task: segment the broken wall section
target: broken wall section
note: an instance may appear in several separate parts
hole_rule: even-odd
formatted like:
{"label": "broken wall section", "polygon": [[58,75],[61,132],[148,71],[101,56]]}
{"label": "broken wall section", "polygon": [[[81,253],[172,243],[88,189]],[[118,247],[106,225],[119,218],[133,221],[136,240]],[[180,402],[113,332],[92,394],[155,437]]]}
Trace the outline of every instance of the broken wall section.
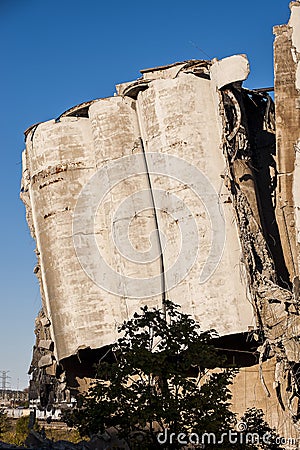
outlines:
{"label": "broken wall section", "polygon": [[284,256],[291,280],[294,284],[295,294],[298,299],[299,283],[299,273],[300,253],[299,249],[300,237],[300,219],[299,215],[300,207],[300,170],[299,166],[300,156],[300,37],[300,2],[290,2],[291,15],[288,24],[274,27],[275,40],[274,45],[275,94],[276,116],[277,178],[276,215],[278,221],[284,254]]}
{"label": "broken wall section", "polygon": [[[294,422],[298,427],[299,387],[298,361],[300,356],[299,335],[299,314],[298,305],[289,282],[288,273],[283,256],[283,250],[281,246],[281,238],[274,213],[276,202],[274,178],[276,172],[274,140],[274,118],[268,95],[244,89],[237,85],[221,90],[221,98],[220,105],[222,109],[224,137],[223,149],[228,168],[225,179],[230,192],[237,222],[252,304],[255,310],[257,319],[257,339],[261,342],[257,369],[264,393],[265,413],[268,421],[270,412],[268,408],[273,401],[274,394],[270,391],[265,380],[263,361],[271,359],[268,366],[273,368],[274,389],[278,404],[282,411],[277,417],[279,429],[283,430],[286,436],[295,435]],[[250,370],[246,382],[250,384],[255,377]],[[238,396],[241,390],[238,384],[234,384],[233,391]],[[256,406],[251,399],[249,394],[249,407]],[[272,237],[273,245],[269,242]]]}
{"label": "broken wall section", "polygon": [[271,100],[264,92],[244,90],[237,84],[222,87],[220,94],[220,105],[223,118],[223,150],[227,165],[226,182],[230,192],[235,212],[252,301],[256,313],[261,341],[259,367],[260,380],[266,395],[266,403],[271,394],[264,380],[263,363],[265,359],[273,360],[274,367],[273,380],[277,399],[291,430],[294,425],[299,432],[299,401],[300,385],[299,366],[300,356],[299,335],[300,329],[298,296],[299,248],[297,223],[299,191],[297,188],[299,175],[297,171],[297,145],[299,138],[299,105],[298,56],[297,47],[300,34],[300,2],[292,2],[291,7],[291,20],[287,26],[276,27],[275,56],[276,147],[274,136],[275,129],[273,105]]}

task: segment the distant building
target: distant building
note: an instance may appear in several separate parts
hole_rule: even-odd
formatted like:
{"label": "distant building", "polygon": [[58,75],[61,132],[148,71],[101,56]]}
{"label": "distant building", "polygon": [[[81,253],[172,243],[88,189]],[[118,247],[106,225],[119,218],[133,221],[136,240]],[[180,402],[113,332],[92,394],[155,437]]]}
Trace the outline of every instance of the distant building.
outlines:
{"label": "distant building", "polygon": [[15,404],[16,405],[20,403],[28,402],[29,400],[29,395],[28,390],[19,391],[21,390],[4,389],[6,390],[0,389],[0,406],[4,406],[11,405]]}

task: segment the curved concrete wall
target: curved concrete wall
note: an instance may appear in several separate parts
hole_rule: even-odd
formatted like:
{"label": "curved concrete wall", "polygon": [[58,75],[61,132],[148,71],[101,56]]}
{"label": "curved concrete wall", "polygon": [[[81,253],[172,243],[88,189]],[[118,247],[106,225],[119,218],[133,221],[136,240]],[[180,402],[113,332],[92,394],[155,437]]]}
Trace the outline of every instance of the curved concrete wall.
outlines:
{"label": "curved concrete wall", "polygon": [[[138,95],[138,115],[143,139],[147,152],[160,152],[170,155],[175,155],[188,162],[205,174],[218,195],[217,201],[224,212],[226,239],[222,257],[213,275],[203,284],[199,283],[200,274],[208,257],[211,245],[213,224],[205,207],[205,197],[204,205],[192,191],[193,180],[186,173],[186,178],[190,180],[190,186],[183,190],[182,183],[162,177],[153,177],[153,187],[174,192],[193,212],[199,232],[199,249],[196,261],[188,275],[181,283],[170,290],[169,295],[176,302],[180,301],[185,311],[193,312],[203,329],[214,328],[221,334],[230,334],[248,330],[248,325],[253,325],[251,306],[246,297],[246,287],[241,278],[242,255],[235,223],[232,204],[228,202],[228,190],[221,177],[226,169],[221,147],[220,118],[216,97],[215,85],[210,80],[196,77],[192,74],[181,73],[174,79],[160,79],[152,81],[148,89]],[[159,216],[161,229],[170,234],[174,233],[174,206],[170,200],[167,211],[162,211]],[[172,266],[176,252],[176,242],[166,247],[165,255],[166,265]],[[178,179],[183,178],[185,166],[178,166]],[[228,273],[229,266],[233,269],[229,278]],[[188,219],[183,217],[183,222]]]}

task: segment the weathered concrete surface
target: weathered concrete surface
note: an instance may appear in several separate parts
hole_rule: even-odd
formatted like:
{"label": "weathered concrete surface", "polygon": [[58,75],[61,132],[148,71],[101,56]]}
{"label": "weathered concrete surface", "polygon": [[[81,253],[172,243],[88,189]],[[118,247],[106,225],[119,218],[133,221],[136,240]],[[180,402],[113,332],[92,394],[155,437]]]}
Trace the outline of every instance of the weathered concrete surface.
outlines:
{"label": "weathered concrete surface", "polygon": [[275,72],[275,89],[276,123],[277,169],[278,170],[277,201],[276,213],[278,220],[286,264],[292,281],[299,276],[299,225],[298,212],[300,201],[298,185],[299,171],[296,159],[299,152],[298,145],[300,137],[300,96],[299,91],[300,85],[299,80],[300,52],[300,2],[291,2],[291,18],[287,25],[278,26],[274,28],[275,36],[274,50]]}
{"label": "weathered concrete surface", "polygon": [[210,70],[212,82],[213,80],[217,87],[219,89],[220,89],[227,85],[235,82],[239,82],[246,79],[250,72],[249,63],[246,55],[234,55],[223,59],[219,61],[215,61]]}
{"label": "weathered concrete surface", "polygon": [[[278,382],[274,382],[274,375],[276,371],[276,358],[274,357],[262,363],[261,368],[258,364],[250,367],[241,368],[235,379],[231,390],[233,395],[232,400],[232,410],[242,416],[247,408],[253,408],[262,409],[271,428],[275,428],[279,436],[285,436],[289,441],[290,445],[283,446],[285,448],[298,449],[298,445],[292,445],[294,438],[296,442],[298,437],[294,426],[289,418],[289,413],[282,408],[277,398],[276,390]],[[289,400],[289,392],[284,389],[282,391],[282,404],[288,405]],[[264,386],[261,381],[260,376],[260,370],[262,371]],[[284,381],[285,388],[287,388],[287,380]],[[295,397],[293,402],[297,402]],[[268,395],[266,392],[268,389]]]}
{"label": "weathered concrete surface", "polygon": [[[157,80],[153,79],[148,89],[138,95],[137,108],[142,138],[146,152],[161,152],[167,155],[175,154],[200,169],[209,179],[219,196],[219,200],[224,210],[226,227],[226,241],[221,261],[212,277],[200,287],[198,280],[210,248],[211,226],[207,213],[197,197],[188,189],[184,189],[179,182],[161,177],[152,177],[153,189],[159,189],[177,194],[197,217],[197,222],[201,235],[197,260],[186,278],[169,292],[169,297],[176,302],[180,301],[185,311],[193,312],[194,316],[204,329],[213,328],[222,334],[236,333],[247,330],[254,323],[251,308],[246,296],[246,286],[241,277],[241,250],[237,235],[237,230],[234,224],[232,205],[228,200],[228,190],[221,177],[225,170],[224,159],[220,150],[221,138],[219,131],[219,112],[215,105],[214,95],[216,90],[215,82],[182,71],[175,79],[161,79],[158,69]],[[174,205],[170,202],[166,211],[159,211],[159,228],[168,236],[175,235]],[[170,267],[174,262],[174,256],[178,250],[178,240],[165,247],[164,258],[166,267]],[[229,280],[228,267],[235,267]],[[184,169],[182,167],[177,170],[179,176]]]}

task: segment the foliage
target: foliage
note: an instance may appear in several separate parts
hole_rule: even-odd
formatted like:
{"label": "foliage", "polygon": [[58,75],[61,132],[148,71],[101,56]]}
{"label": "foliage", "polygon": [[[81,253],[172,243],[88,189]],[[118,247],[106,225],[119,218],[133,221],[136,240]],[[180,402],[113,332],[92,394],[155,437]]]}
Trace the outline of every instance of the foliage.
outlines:
{"label": "foliage", "polygon": [[0,409],[0,437],[6,432],[8,431],[9,427],[9,420],[6,413],[5,413],[3,409]]}
{"label": "foliage", "polygon": [[[26,415],[22,416],[17,420],[16,425],[14,436],[14,442],[15,444],[20,445],[24,444],[27,437],[29,433],[29,425],[30,417],[29,415]],[[33,429],[36,431],[40,431],[40,427],[37,422],[34,425]]]}
{"label": "foliage", "polygon": [[60,440],[64,440],[76,444],[82,441],[82,439],[78,431],[74,429],[68,428],[62,428],[61,426],[61,422],[58,423],[59,427],[56,427],[56,423],[52,422],[50,426],[49,424],[45,429],[46,434],[47,438],[55,442]]}
{"label": "foliage", "polygon": [[[1,441],[11,444],[18,445],[23,445],[25,441],[29,431],[28,426],[29,416],[22,416],[21,422],[19,418],[17,421],[13,420],[9,420],[9,430],[4,433],[1,437]],[[70,428],[62,428],[61,423],[57,424],[52,422],[51,425],[45,424],[42,422],[45,427],[45,431],[48,439],[50,439],[54,442],[61,440],[65,440],[72,443],[79,443],[82,439],[80,436],[78,431]],[[42,429],[38,422],[36,422],[33,429],[41,434]]]}
{"label": "foliage", "polygon": [[[119,436],[125,439],[131,448],[135,448],[135,436],[139,438],[138,448],[168,448],[160,444],[157,439],[158,433],[167,429],[169,433],[196,433],[200,435],[206,432],[214,433],[218,436],[232,427],[235,422],[235,415],[229,410],[231,394],[229,388],[236,371],[235,369],[211,370],[222,366],[223,361],[209,341],[217,334],[213,331],[201,332],[199,326],[190,316],[179,311],[179,307],[168,300],[165,305],[165,311],[158,309],[149,310],[147,306],[142,308],[141,314],[135,313],[132,319],[124,323],[119,330],[122,334],[111,350],[115,361],[111,363],[100,362],[97,382],[92,386],[87,395],[81,398],[82,407],[68,414],[65,419],[69,426],[76,426],[82,435],[91,435],[98,432],[103,432],[112,427],[117,430]],[[183,446],[175,443],[170,448],[179,448]],[[218,448],[227,448],[224,444]]]}
{"label": "foliage", "polygon": [[284,447],[279,446],[280,440],[282,443],[282,440],[276,432],[274,428],[273,430],[269,425],[264,419],[264,412],[260,409],[252,408],[248,408],[241,419],[241,421],[245,426],[245,434],[247,433],[258,436],[259,445],[249,445],[245,446],[245,449],[256,449],[258,448],[264,450],[284,450]]}

